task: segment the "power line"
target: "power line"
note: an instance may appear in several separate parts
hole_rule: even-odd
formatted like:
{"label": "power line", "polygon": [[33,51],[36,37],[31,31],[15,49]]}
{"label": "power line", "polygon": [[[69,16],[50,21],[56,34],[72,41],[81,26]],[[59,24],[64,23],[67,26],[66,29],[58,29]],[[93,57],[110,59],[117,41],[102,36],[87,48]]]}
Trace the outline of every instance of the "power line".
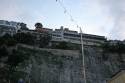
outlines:
{"label": "power line", "polygon": [[64,10],[64,14],[66,14],[70,17],[70,21],[74,23],[78,28],[79,24],[78,26],[77,22],[70,13],[64,5],[60,0],[56,0],[56,3],[57,1]]}

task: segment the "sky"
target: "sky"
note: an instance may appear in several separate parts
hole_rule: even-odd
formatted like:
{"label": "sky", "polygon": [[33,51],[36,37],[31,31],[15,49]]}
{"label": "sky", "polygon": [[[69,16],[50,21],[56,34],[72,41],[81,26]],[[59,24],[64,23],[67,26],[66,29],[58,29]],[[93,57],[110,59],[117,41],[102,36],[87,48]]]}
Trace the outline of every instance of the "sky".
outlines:
{"label": "sky", "polygon": [[[63,26],[72,30],[76,30],[79,31],[79,30],[76,25],[76,24],[80,26],[82,29],[84,33],[99,35],[104,36],[109,39],[117,39],[124,40],[125,38],[125,0],[0,0],[0,10],[1,8],[0,15],[0,20],[5,20],[12,21],[23,22],[27,24],[27,25],[30,29],[34,29],[35,28],[34,25],[36,22],[40,22],[42,23],[44,27],[53,29],[58,28],[60,28],[60,26]],[[70,14],[75,21],[76,22],[72,22]],[[64,6],[66,9],[66,10],[63,8]],[[61,3],[61,4],[59,3],[60,1]]]}

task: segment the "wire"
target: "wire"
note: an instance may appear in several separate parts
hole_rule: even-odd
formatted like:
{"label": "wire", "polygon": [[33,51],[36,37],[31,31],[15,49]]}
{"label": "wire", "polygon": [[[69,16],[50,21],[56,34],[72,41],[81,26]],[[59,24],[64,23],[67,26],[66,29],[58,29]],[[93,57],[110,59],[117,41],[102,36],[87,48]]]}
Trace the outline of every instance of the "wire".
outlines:
{"label": "wire", "polygon": [[64,5],[60,0],[56,0],[56,3],[57,1],[64,10],[64,14],[66,14],[70,17],[70,21],[73,22],[79,29],[79,26],[77,22],[70,13]]}

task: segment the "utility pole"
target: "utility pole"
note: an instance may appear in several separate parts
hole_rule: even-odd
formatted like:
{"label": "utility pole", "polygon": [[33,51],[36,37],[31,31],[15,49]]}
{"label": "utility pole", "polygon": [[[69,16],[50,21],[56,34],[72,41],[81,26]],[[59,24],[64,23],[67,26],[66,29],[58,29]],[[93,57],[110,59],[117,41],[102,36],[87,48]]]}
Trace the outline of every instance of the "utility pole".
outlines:
{"label": "utility pole", "polygon": [[85,57],[84,50],[83,39],[83,35],[81,27],[76,26],[80,29],[80,33],[81,39],[80,37],[81,41],[81,45],[82,55],[82,59],[83,69],[84,79],[84,83],[87,83],[86,79],[86,75],[85,62]]}

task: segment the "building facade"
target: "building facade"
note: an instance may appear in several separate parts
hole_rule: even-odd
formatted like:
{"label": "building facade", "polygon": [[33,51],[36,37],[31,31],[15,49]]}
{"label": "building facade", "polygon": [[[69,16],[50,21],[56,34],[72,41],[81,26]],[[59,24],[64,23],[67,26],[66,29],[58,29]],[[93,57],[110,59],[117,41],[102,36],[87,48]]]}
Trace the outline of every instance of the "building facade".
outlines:
{"label": "building facade", "polygon": [[106,41],[106,38],[104,36],[92,35],[90,34],[78,33],[77,31],[70,30],[67,28],[60,27],[62,28],[58,29],[55,29],[52,33],[52,41],[54,42],[58,42],[63,41],[77,44],[81,44],[81,43],[80,39],[81,35],[82,34],[83,38],[83,43],[86,45],[96,45],[97,46],[98,45],[99,46]]}
{"label": "building facade", "polygon": [[18,33],[17,32],[20,28],[21,27],[19,22],[10,21],[0,20],[0,36],[1,36],[7,33],[11,35],[16,34],[14,33]]}

